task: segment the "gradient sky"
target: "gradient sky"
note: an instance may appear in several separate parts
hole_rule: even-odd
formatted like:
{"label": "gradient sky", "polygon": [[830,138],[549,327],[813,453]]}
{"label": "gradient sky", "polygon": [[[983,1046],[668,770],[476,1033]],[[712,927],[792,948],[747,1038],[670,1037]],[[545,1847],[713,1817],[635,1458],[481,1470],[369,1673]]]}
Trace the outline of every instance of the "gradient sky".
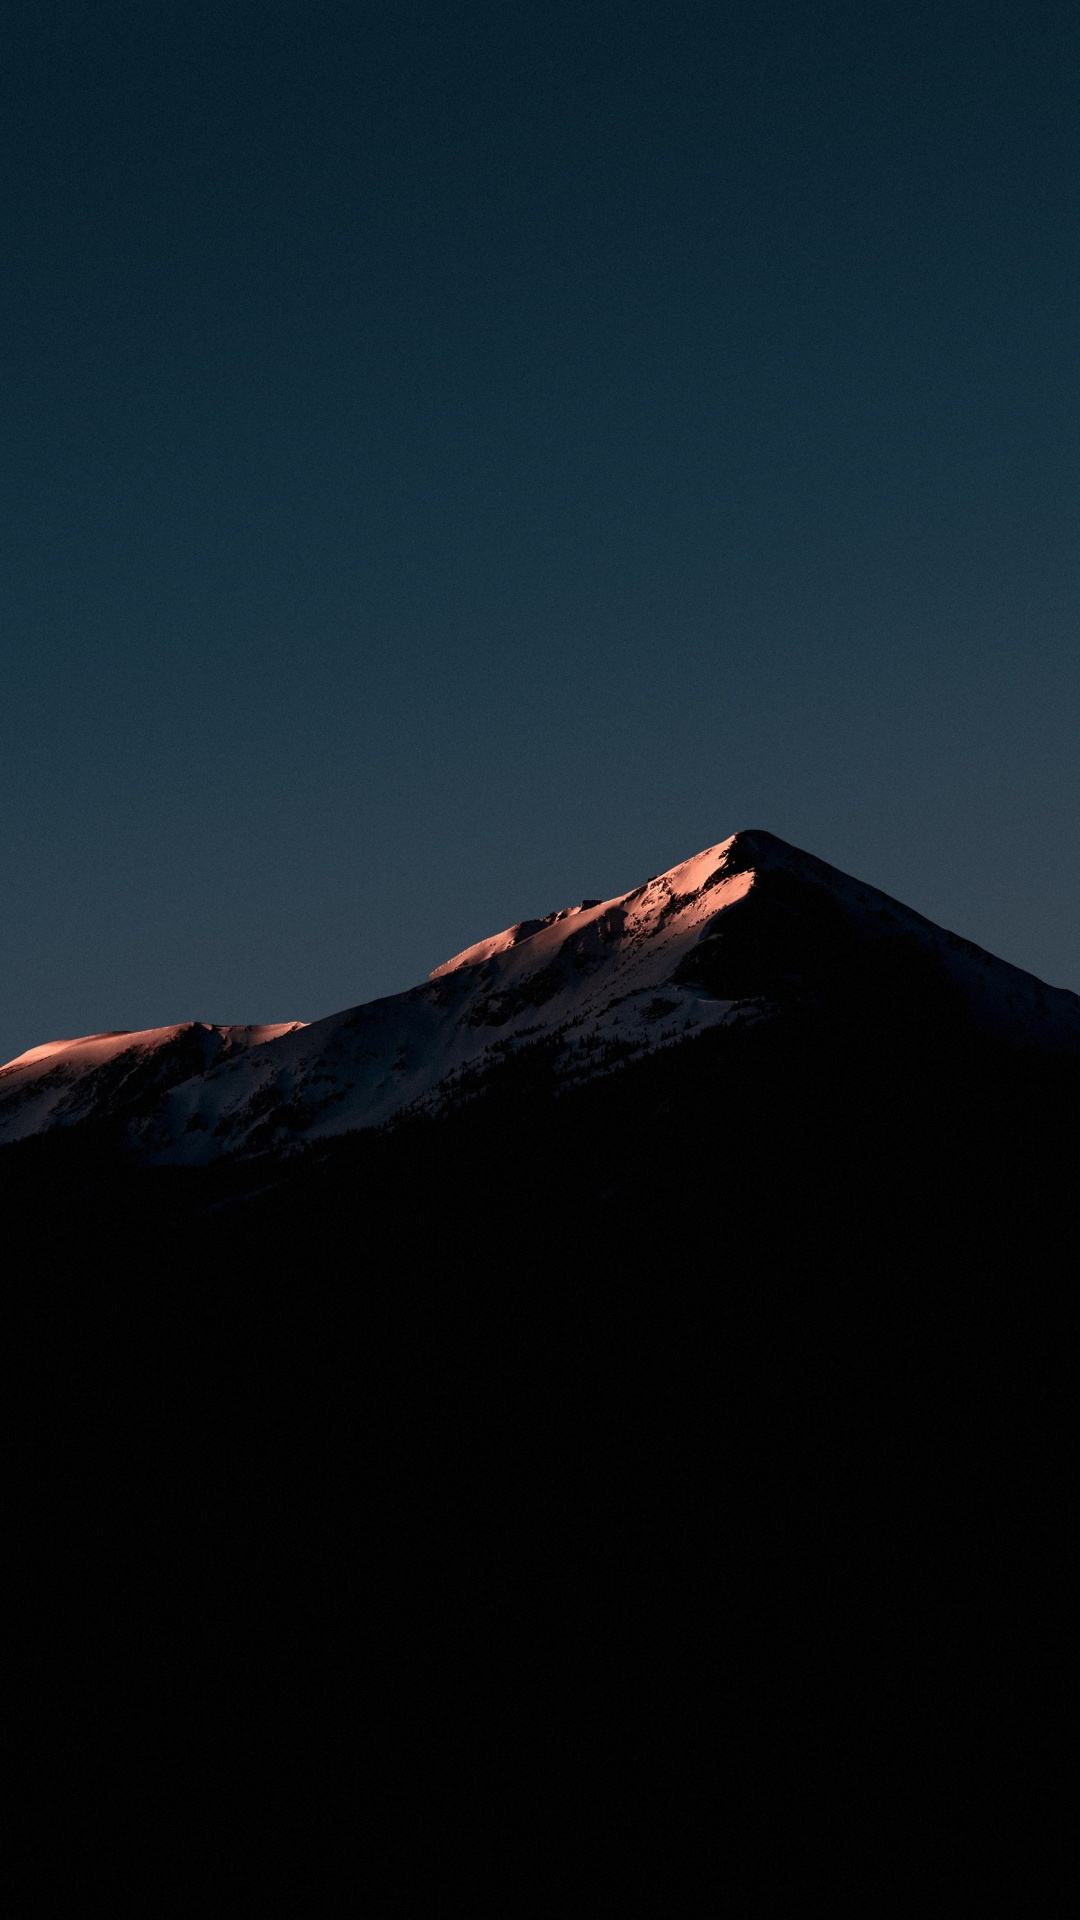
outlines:
{"label": "gradient sky", "polygon": [[1080,18],[1074,5],[826,4],[451,3],[17,0],[5,10],[0,139],[2,154],[0,685],[0,1059],[54,1036],[175,1021],[309,1018],[412,984],[453,951],[515,919],[627,888],[741,826],[766,826],[1056,983],[1080,987],[1077,296],[1080,277]]}

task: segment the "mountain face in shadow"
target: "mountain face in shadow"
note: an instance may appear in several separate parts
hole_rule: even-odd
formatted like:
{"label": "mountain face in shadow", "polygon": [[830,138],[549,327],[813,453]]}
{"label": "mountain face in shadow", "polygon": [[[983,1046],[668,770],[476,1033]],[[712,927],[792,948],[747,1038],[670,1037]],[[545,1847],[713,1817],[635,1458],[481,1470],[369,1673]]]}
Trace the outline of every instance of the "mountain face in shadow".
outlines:
{"label": "mountain face in shadow", "polygon": [[1058,1880],[1051,1835],[1034,1866],[989,1812],[1043,1777],[1057,1726],[1066,1620],[1075,1269],[1076,1002],[767,835],[739,835],[628,895],[522,925],[461,955],[413,992],[291,1031],[199,1029],[191,1054],[125,1093],[122,1075],[161,1055],[142,1035],[81,1075],[63,1054],[49,1088],[8,1069],[8,1111],[48,1113],[52,1122],[0,1149],[5,1226],[35,1486],[28,1583],[49,1630],[49,1680],[105,1782],[127,1766],[132,1824],[181,1801],[196,1831],[247,1835],[280,1865],[344,1853],[369,1910],[407,1914],[437,1911],[448,1886],[474,1909],[528,1913],[698,1910],[908,1912]]}

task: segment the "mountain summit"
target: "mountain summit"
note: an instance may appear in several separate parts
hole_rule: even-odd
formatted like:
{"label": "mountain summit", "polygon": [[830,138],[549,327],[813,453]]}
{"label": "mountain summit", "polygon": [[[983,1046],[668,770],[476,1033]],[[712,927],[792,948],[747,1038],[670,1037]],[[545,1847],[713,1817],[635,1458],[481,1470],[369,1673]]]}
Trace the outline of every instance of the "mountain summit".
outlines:
{"label": "mountain summit", "polygon": [[839,1014],[854,999],[885,1012],[891,1000],[933,991],[985,1032],[1043,1049],[1064,1047],[1080,1033],[1080,1001],[936,926],[896,901],[762,830],[741,831],[618,897],[591,901],[517,924],[462,951],[415,988],[311,1023],[218,1027],[200,1023],[48,1043],[0,1068],[0,1143],[92,1120],[119,1126],[139,1159],[198,1166],[226,1154],[272,1152],[461,1103],[485,1087],[514,1056],[541,1053],[556,1085],[571,1086],[722,1027],[764,1022],[793,1007]]}

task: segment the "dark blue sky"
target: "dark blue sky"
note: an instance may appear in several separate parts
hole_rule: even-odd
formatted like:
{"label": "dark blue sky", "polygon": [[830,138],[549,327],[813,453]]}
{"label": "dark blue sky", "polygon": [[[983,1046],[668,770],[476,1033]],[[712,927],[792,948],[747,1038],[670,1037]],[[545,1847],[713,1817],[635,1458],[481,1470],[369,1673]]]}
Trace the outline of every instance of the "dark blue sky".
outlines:
{"label": "dark blue sky", "polygon": [[766,826],[1060,984],[1079,985],[1078,273],[1080,17],[1073,5],[752,4],[360,4],[16,2],[6,10],[0,129],[2,160],[0,1059],[50,1036],[176,1020],[308,1018],[409,984],[461,946],[517,918],[625,888],[743,825]]}

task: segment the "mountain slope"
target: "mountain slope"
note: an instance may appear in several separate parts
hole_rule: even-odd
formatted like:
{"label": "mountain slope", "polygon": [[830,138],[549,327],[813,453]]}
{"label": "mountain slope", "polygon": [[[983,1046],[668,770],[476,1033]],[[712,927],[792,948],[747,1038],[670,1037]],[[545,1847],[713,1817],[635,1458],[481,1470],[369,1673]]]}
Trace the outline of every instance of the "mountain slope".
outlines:
{"label": "mountain slope", "polygon": [[21,1139],[59,1127],[70,1127],[84,1121],[129,1120],[133,1114],[154,1107],[170,1088],[204,1073],[222,1061],[293,1031],[299,1023],[253,1026],[214,1026],[196,1022],[139,1031],[112,1031],[33,1047],[0,1069],[0,1142]]}
{"label": "mountain slope", "polygon": [[986,1032],[1049,1050],[1066,1048],[1080,1036],[1080,1001],[943,930],[884,894],[759,830],[732,836],[623,895],[525,921],[460,953],[411,990],[312,1023],[256,1028],[176,1027],[38,1047],[0,1071],[0,1141],[90,1119],[123,1121],[132,1147],[145,1159],[196,1166],[233,1152],[264,1152],[384,1124],[408,1111],[434,1111],[469,1095],[521,1051],[542,1049],[560,1085],[573,1085],[723,1026],[761,1021],[794,1004],[839,1006],[849,996],[889,1001],[931,981]]}

